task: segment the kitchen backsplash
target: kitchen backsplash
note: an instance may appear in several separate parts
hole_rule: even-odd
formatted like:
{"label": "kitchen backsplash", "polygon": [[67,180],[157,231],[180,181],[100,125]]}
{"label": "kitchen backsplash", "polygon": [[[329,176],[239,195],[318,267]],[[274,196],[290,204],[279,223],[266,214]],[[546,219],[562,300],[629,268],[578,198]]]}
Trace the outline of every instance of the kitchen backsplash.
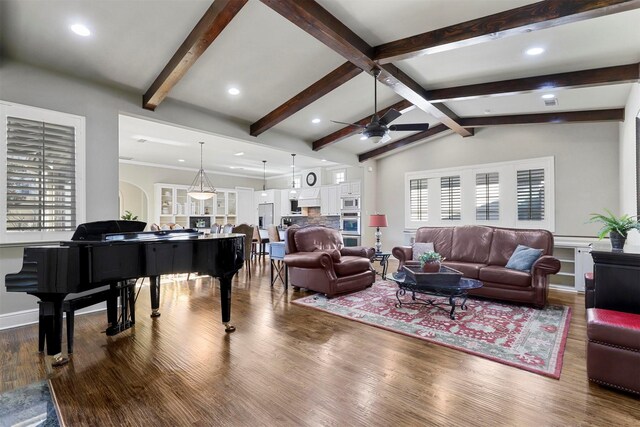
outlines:
{"label": "kitchen backsplash", "polygon": [[309,225],[324,225],[332,228],[339,229],[340,224],[340,220],[338,216],[322,216],[321,214],[320,207],[309,207],[307,212],[307,216],[295,216],[285,217],[291,220],[291,225],[298,225],[302,226]]}

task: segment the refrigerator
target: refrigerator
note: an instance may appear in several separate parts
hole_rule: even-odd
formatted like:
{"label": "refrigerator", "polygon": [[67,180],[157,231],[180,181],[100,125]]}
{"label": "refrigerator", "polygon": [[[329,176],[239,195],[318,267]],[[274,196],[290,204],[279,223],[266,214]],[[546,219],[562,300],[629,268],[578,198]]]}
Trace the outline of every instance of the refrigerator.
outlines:
{"label": "refrigerator", "polygon": [[274,208],[274,204],[270,203],[265,204],[258,204],[258,225],[260,229],[264,229],[268,226],[273,224]]}

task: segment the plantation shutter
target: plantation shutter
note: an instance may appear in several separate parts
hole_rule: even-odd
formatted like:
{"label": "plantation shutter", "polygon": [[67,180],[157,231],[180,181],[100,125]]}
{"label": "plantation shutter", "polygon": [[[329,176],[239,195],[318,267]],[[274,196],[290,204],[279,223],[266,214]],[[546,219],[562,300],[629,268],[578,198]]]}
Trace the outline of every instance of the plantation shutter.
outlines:
{"label": "plantation shutter", "polygon": [[499,220],[499,172],[493,172],[491,173],[482,173],[476,174],[476,220]]}
{"label": "plantation shutter", "polygon": [[76,225],[76,165],[75,161],[76,137],[74,127],[7,116],[7,136],[6,171],[7,185],[6,198],[7,205],[6,231],[73,231]]}
{"label": "plantation shutter", "polygon": [[461,199],[460,176],[450,176],[448,177],[441,177],[441,220],[461,220]]}
{"label": "plantation shutter", "polygon": [[428,221],[428,190],[427,179],[425,178],[421,179],[410,180],[410,217],[411,221]]}
{"label": "plantation shutter", "polygon": [[545,212],[544,213],[545,199],[544,176],[544,169],[531,169],[527,170],[521,170],[517,171],[517,193],[518,215],[518,220],[544,220]]}

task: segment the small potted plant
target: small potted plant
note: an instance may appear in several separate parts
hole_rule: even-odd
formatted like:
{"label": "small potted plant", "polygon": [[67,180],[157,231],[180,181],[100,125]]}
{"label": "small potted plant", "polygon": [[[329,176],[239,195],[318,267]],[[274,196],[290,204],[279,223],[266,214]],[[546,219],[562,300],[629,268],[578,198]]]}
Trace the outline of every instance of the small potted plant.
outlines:
{"label": "small potted plant", "polygon": [[121,217],[122,220],[125,220],[134,221],[138,219],[138,217],[136,214],[134,217],[134,214],[128,210],[125,210],[125,212]]}
{"label": "small potted plant", "polygon": [[607,215],[592,213],[592,216],[589,222],[601,222],[603,225],[598,234],[599,239],[604,238],[608,234],[610,238],[612,249],[617,250],[622,250],[624,246],[627,237],[628,231],[635,229],[640,230],[640,225],[635,216],[624,215],[619,217],[613,215],[610,211],[605,209]]}
{"label": "small potted plant", "polygon": [[422,267],[423,272],[427,272],[432,273],[440,271],[440,264],[444,259],[439,253],[432,251],[428,251],[423,253],[419,258],[421,269]]}

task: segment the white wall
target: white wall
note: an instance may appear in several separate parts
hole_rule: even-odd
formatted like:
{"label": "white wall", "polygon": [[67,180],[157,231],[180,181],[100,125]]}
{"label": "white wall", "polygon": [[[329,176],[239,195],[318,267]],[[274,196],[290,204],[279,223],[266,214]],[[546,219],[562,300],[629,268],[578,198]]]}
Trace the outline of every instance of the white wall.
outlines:
{"label": "white wall", "polygon": [[503,126],[478,129],[475,136],[463,139],[454,133],[378,160],[377,179],[377,211],[387,214],[389,227],[383,231],[383,244],[386,249],[403,244],[404,216],[404,172],[424,170],[551,156],[555,158],[555,235],[594,236],[598,225],[586,223],[591,212],[601,211],[605,208],[614,209],[619,204],[618,185],[618,123],[598,123],[593,124],[568,124]]}
{"label": "white wall", "polygon": [[[636,175],[636,119],[640,114],[640,83],[635,83],[632,87],[625,109],[625,121],[620,124],[620,142],[619,151],[620,173],[619,178],[620,182],[619,191],[620,196],[619,214],[628,214],[634,216],[638,214],[637,210]],[[640,245],[640,234],[637,232],[630,232],[628,238],[628,244]]]}
{"label": "white wall", "polygon": [[149,198],[145,192],[137,185],[130,183],[131,182],[119,181],[120,207],[119,217],[124,215],[125,211],[130,211],[134,216],[137,216],[139,221],[148,222],[148,212]]}

